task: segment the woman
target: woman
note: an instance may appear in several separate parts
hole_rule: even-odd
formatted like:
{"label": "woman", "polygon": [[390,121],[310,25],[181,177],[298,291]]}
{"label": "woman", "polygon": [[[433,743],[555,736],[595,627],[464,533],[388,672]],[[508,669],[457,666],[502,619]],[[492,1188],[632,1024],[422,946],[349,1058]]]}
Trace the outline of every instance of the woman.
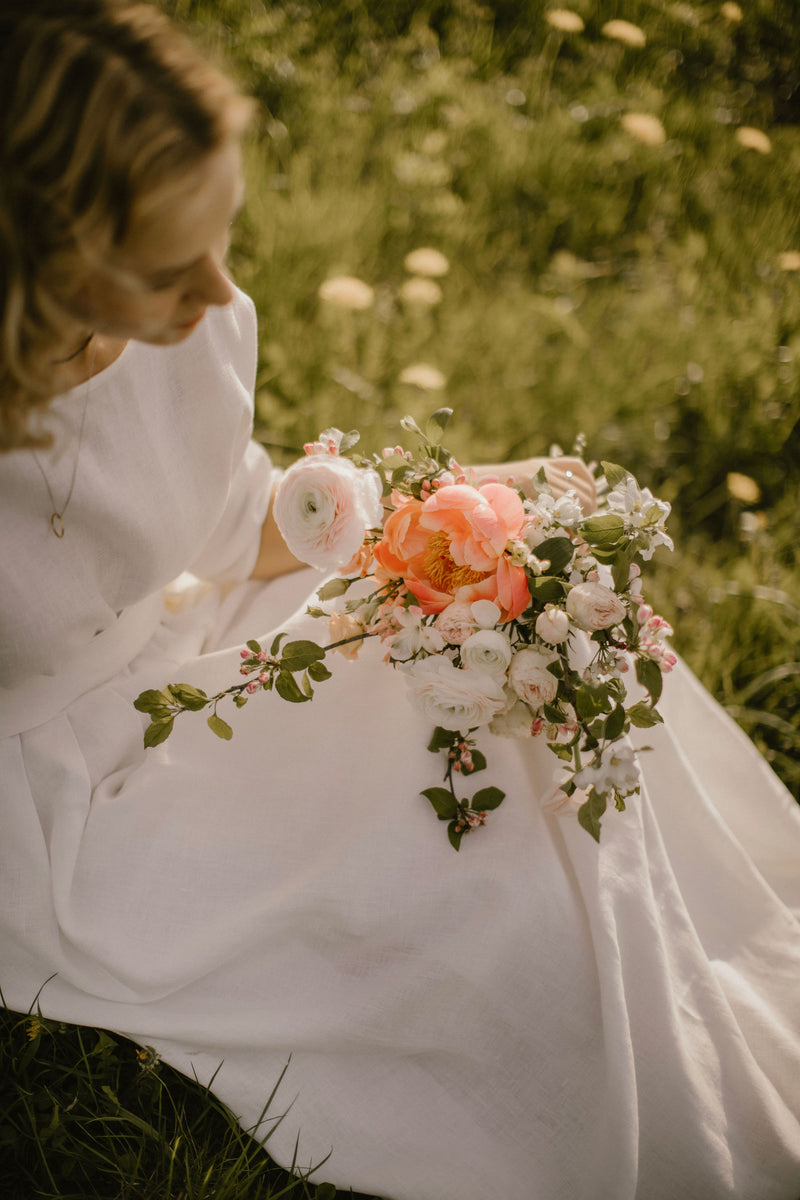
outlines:
{"label": "woman", "polygon": [[[330,1154],[324,1174],[339,1184],[401,1200],[720,1197],[795,1200],[800,1180],[800,1122],[796,925],[798,817],[788,795],[687,672],[676,671],[664,705],[668,727],[650,735],[642,801],[606,827],[599,850],[574,821],[540,806],[553,789],[554,759],[536,743],[492,742],[493,781],[510,797],[491,826],[456,856],[415,797],[431,781],[426,724],[408,707],[401,681],[369,652],[299,709],[266,694],[241,712],[231,746],[187,719],[166,745],[144,752],[137,693],[177,678],[214,690],[227,684],[240,638],[308,621],[290,614],[310,588],[270,520],[271,466],[250,438],[255,350],[253,310],[222,269],[227,227],[242,199],[238,138],[248,106],[153,10],[105,0],[26,0],[6,6],[0,22],[0,190],[3,247],[2,434],[0,797],[2,804],[0,981],[7,1004],[69,1021],[112,1028],[153,1046],[171,1063],[213,1085],[249,1128],[291,1054],[275,1111],[288,1113],[269,1144],[278,1161],[310,1165]],[[177,613],[164,604],[164,588],[186,569],[206,582]]]}

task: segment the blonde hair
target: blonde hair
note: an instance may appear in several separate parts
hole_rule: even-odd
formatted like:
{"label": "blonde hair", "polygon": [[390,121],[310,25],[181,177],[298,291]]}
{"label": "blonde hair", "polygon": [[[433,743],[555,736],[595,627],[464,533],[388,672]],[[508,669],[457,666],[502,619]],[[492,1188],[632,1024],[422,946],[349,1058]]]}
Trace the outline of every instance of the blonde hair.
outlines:
{"label": "blonde hair", "polygon": [[64,388],[56,360],[67,356],[82,330],[59,298],[122,242],[139,207],[244,129],[251,105],[222,73],[203,59],[166,18],[153,7],[124,0],[3,0],[0,16],[0,450],[43,444],[46,439],[36,432],[34,414]]}

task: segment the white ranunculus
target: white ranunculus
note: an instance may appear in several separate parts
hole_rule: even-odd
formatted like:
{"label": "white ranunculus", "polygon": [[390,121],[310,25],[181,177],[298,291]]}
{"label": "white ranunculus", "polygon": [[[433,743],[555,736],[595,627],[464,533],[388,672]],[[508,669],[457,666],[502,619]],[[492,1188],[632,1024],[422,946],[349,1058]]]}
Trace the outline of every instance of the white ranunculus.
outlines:
{"label": "white ranunculus", "polygon": [[547,605],[545,609],[537,618],[535,625],[535,631],[538,637],[548,644],[555,645],[564,641],[568,638],[570,630],[570,623],[568,615],[564,610],[552,605]]}
{"label": "white ranunculus", "polygon": [[483,672],[458,669],[446,656],[434,655],[416,662],[405,671],[412,701],[423,714],[437,725],[450,730],[465,733],[470,729],[487,724],[506,704],[506,697],[500,682]]}
{"label": "white ranunculus", "polygon": [[554,660],[552,656],[534,647],[525,647],[517,652],[512,659],[508,675],[509,683],[519,697],[535,711],[555,699],[558,689],[558,680],[548,669],[548,664]]}
{"label": "white ranunculus", "polygon": [[471,613],[475,621],[482,628],[494,628],[500,621],[502,613],[497,604],[490,600],[483,599],[472,602],[470,606]]}
{"label": "white ranunculus", "polygon": [[622,621],[626,614],[626,606],[613,590],[599,583],[589,581],[577,585],[570,590],[566,600],[567,613],[578,626],[588,632],[612,627]]}
{"label": "white ranunculus", "polygon": [[483,629],[470,636],[461,646],[461,662],[466,669],[481,671],[504,680],[512,655],[512,650],[508,638],[497,630]]}
{"label": "white ranunculus", "polygon": [[352,559],[362,545],[367,530],[380,526],[383,517],[381,478],[371,469],[359,469],[349,459],[331,455],[314,454],[293,464],[284,474],[277,489],[274,502],[275,521],[290,551],[301,561],[325,571],[341,568]]}

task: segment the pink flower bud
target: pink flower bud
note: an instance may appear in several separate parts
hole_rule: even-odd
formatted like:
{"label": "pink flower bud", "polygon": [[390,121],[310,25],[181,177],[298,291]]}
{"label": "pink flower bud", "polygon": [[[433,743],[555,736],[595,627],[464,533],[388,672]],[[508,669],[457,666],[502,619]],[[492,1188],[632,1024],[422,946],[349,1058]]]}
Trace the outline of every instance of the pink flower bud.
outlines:
{"label": "pink flower bud", "polygon": [[260,687],[260,683],[256,680],[251,680],[246,686],[246,691],[248,694],[252,694],[257,691]]}
{"label": "pink flower bud", "polygon": [[637,619],[640,624],[644,624],[648,622],[653,615],[653,611],[651,606],[642,604],[637,611]]}
{"label": "pink flower bud", "polygon": [[241,650],[240,651],[240,658],[245,659],[251,657],[251,651],[246,648]]}
{"label": "pink flower bud", "polygon": [[535,717],[531,723],[531,736],[538,736],[544,728],[545,723],[543,717]]}
{"label": "pink flower bud", "polygon": [[262,650],[258,653],[256,657],[258,662],[263,663],[267,662],[268,656],[267,652]]}
{"label": "pink flower bud", "polygon": [[240,668],[240,674],[245,675],[249,674],[251,669],[246,666],[247,665],[242,665]]}
{"label": "pink flower bud", "polygon": [[267,684],[270,679],[269,673],[263,672],[258,675],[258,681],[263,684]]}

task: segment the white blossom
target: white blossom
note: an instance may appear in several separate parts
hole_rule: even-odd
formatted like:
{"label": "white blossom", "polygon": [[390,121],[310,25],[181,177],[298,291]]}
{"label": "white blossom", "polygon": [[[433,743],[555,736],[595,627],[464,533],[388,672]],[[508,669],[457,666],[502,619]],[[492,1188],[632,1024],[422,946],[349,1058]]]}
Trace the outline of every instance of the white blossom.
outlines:
{"label": "white blossom", "polygon": [[639,784],[639,769],[635,759],[633,749],[627,745],[617,742],[604,748],[600,754],[599,761],[593,760],[574,775],[574,781],[578,787],[586,789],[592,787],[599,795],[614,790],[624,795],[636,789]]}

